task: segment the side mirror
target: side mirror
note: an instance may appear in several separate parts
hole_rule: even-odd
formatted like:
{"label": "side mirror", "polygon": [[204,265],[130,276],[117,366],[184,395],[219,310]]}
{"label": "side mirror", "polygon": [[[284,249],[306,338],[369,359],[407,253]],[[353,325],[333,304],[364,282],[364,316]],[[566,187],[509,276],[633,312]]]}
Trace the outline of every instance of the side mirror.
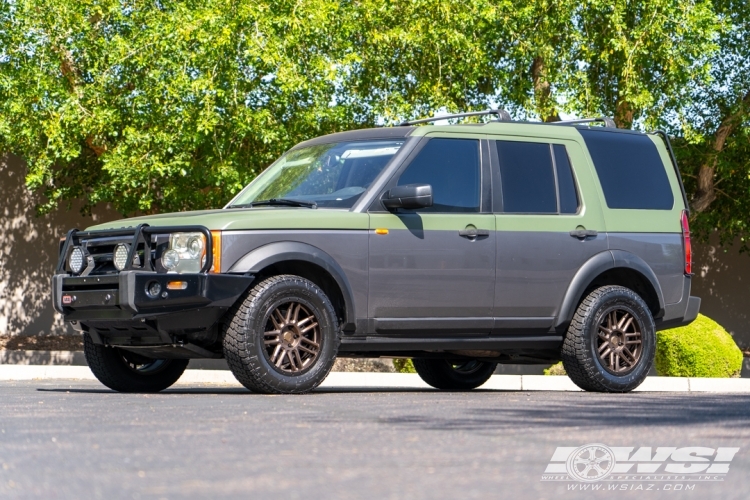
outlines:
{"label": "side mirror", "polygon": [[412,209],[431,207],[433,203],[432,187],[428,184],[407,184],[409,185],[398,186],[393,188],[384,194],[382,201],[383,205],[390,210],[399,208]]}

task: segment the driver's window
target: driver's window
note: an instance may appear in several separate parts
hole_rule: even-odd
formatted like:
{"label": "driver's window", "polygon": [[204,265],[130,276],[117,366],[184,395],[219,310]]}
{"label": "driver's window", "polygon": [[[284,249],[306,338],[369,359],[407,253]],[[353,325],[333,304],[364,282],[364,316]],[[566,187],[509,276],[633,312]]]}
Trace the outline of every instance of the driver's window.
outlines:
{"label": "driver's window", "polygon": [[399,178],[398,185],[415,184],[431,184],[433,192],[433,206],[419,209],[418,212],[438,212],[447,213],[480,212],[481,177],[478,140],[432,138],[422,149]]}

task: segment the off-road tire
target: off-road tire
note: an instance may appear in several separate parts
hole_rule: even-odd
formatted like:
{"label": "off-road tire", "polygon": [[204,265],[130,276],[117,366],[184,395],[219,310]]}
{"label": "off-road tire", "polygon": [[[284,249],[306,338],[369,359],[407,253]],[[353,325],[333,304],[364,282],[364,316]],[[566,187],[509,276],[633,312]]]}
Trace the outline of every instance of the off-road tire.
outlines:
{"label": "off-road tire", "polygon": [[[340,343],[340,327],[335,310],[323,290],[309,280],[293,275],[279,275],[264,280],[253,287],[227,314],[231,321],[225,325],[223,342],[224,354],[230,369],[239,382],[253,392],[268,394],[299,394],[309,392],[322,383],[333,367]],[[283,373],[271,363],[264,342],[265,329],[270,316],[277,307],[290,299],[302,304],[316,317],[320,330],[320,345],[317,357],[308,367],[297,373]]]}
{"label": "off-road tire", "polygon": [[[494,372],[497,364],[491,362],[471,361],[463,363],[455,363],[450,361],[438,359],[413,359],[413,364],[417,373],[427,384],[438,389],[460,391],[474,389],[484,384]],[[474,363],[473,367],[462,370],[455,368],[456,364],[465,366],[469,363]]]}
{"label": "off-road tire", "polygon": [[[598,288],[593,291],[581,302],[568,328],[561,352],[563,365],[569,377],[577,386],[586,391],[620,393],[632,391],[645,380],[654,362],[655,350],[655,328],[652,315],[644,300],[636,292],[624,287],[611,285]],[[640,329],[642,350],[639,358],[631,370],[623,375],[616,375],[605,369],[597,351],[597,338],[599,334],[599,326],[604,317],[613,307],[631,312]]]}
{"label": "off-road tire", "polygon": [[151,393],[161,391],[171,386],[181,377],[187,366],[189,359],[176,359],[154,360],[159,366],[150,371],[139,372],[128,365],[125,357],[137,358],[144,362],[150,361],[141,356],[132,354],[113,347],[95,344],[87,332],[84,336],[84,352],[89,368],[100,382],[111,389],[120,392],[136,392]]}

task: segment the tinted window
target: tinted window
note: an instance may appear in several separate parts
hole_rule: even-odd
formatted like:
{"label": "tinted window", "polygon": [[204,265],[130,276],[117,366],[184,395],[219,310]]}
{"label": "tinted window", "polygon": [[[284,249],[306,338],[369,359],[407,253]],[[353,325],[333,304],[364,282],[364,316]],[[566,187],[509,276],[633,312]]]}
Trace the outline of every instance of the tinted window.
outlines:
{"label": "tinted window", "polygon": [[557,213],[557,205],[555,179],[551,157],[549,144],[503,141],[496,142],[500,165],[504,213]]}
{"label": "tinted window", "polygon": [[618,209],[653,209],[670,210],[674,204],[674,198],[665,169],[654,143],[646,135],[588,130],[583,129],[579,131],[583,136],[592,158],[609,208]]}
{"label": "tinted window", "polygon": [[569,158],[565,146],[556,144],[553,148],[558,181],[560,209],[560,213],[567,214],[572,214],[577,213],[579,205],[579,201]]}
{"label": "tinted window", "polygon": [[419,211],[436,212],[479,212],[480,202],[480,176],[479,144],[477,140],[452,139],[431,139],[401,175],[397,185],[416,184],[431,184],[433,192],[433,206]]}

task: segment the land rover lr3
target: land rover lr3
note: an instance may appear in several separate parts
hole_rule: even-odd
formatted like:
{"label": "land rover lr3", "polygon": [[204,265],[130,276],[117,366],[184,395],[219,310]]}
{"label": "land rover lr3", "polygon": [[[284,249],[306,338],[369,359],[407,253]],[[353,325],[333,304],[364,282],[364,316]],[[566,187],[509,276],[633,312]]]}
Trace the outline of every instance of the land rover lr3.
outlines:
{"label": "land rover lr3", "polygon": [[235,377],[250,391],[264,393],[305,393],[317,387],[329,373],[337,356],[410,358],[423,381],[442,390],[468,390],[485,383],[499,363],[553,363],[561,359],[568,375],[582,390],[626,393],[640,385],[653,365],[656,331],[688,324],[698,315],[700,298],[690,296],[692,267],[687,200],[666,134],[613,129],[611,119],[593,119],[553,124],[511,122],[504,110],[491,110],[499,119],[483,124],[415,126],[432,118],[390,127],[335,133],[298,144],[265,170],[222,209],[137,217],[69,231],[60,249],[60,258],[52,283],[55,309],[84,336],[85,355],[92,372],[105,385],[117,391],[161,391],[176,382],[192,358],[225,358]]}

